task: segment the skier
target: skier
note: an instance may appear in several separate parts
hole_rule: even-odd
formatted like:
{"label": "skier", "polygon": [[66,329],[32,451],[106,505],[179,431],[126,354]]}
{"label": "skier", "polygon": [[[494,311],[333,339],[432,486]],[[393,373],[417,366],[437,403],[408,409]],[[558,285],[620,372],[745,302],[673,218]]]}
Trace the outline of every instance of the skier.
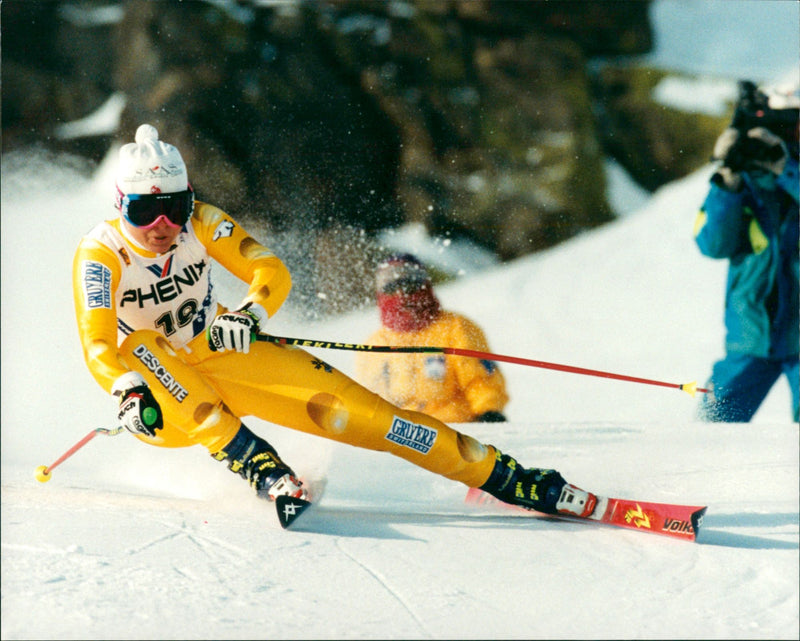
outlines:
{"label": "skier", "polygon": [[[118,217],[100,223],[80,241],[73,263],[73,286],[78,328],[86,363],[100,386],[117,398],[119,423],[147,444],[166,447],[204,446],[214,458],[248,481],[259,497],[273,500],[280,495],[306,499],[307,489],[269,443],[247,428],[239,417],[249,415],[302,432],[367,449],[388,452],[432,472],[471,487],[478,487],[505,502],[547,513],[590,515],[598,497],[567,483],[556,470],[521,467],[514,458],[427,415],[393,406],[318,358],[300,349],[251,339],[264,329],[290,293],[291,277],[282,261],[248,234],[234,219],[213,205],[196,201],[181,154],[174,146],[159,140],[156,128],[144,123],[136,131],[135,142],[121,146],[115,188]],[[210,273],[211,258],[249,285],[248,293],[236,308],[228,310],[217,301]]]}
{"label": "skier", "polygon": [[[444,422],[502,422],[506,420],[502,411],[508,399],[502,374],[494,361],[439,354],[382,354],[361,352],[356,354],[355,365],[356,379],[370,389],[395,404],[405,408],[423,412]],[[441,309],[427,269],[417,258],[409,254],[398,254],[383,260],[376,271],[376,296],[382,326],[369,337],[368,343],[376,345],[407,346],[444,346],[488,352],[488,344],[483,331],[473,322],[462,315]]]}
{"label": "skier", "polygon": [[740,83],[741,96],[732,125],[719,135],[712,156],[722,162],[711,178],[710,188],[696,220],[695,237],[700,251],[709,257],[729,259],[725,306],[726,356],[714,364],[707,386],[710,391],[700,402],[699,417],[707,421],[749,422],[782,372],[788,378],[792,397],[794,422],[799,420],[800,387],[798,278],[798,132],[800,108],[800,91],[796,88],[788,91],[760,90],[752,83],[744,81]]}

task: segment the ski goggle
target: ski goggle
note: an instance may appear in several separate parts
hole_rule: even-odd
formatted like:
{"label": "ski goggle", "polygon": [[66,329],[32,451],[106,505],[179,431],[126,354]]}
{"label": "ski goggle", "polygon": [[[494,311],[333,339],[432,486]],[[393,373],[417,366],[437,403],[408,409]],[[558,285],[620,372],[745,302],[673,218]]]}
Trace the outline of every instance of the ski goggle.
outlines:
{"label": "ski goggle", "polygon": [[424,288],[428,284],[427,280],[415,276],[413,277],[405,277],[394,280],[384,284],[379,289],[380,293],[392,295],[397,293],[412,294]]}
{"label": "ski goggle", "polygon": [[130,194],[122,195],[119,201],[121,213],[130,224],[140,228],[145,228],[153,226],[163,217],[167,223],[177,227],[182,227],[190,218],[194,209],[194,192],[190,186],[187,190],[180,192],[160,194]]}
{"label": "ski goggle", "polygon": [[376,274],[376,290],[387,295],[399,292],[412,293],[422,288],[429,283],[429,276],[427,271],[420,263],[408,261],[399,261],[390,259],[379,265]]}

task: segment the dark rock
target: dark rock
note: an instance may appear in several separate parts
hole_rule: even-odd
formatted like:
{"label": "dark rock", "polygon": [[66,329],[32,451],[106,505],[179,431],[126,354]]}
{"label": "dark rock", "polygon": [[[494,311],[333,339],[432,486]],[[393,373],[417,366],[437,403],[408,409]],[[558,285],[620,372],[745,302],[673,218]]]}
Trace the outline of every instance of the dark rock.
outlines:
{"label": "dark rock", "polygon": [[[590,74],[590,58],[628,56],[649,51],[652,41],[647,2],[531,2],[492,0],[341,0],[289,3],[28,0],[3,4],[3,152],[38,143],[100,161],[114,143],[129,142],[138,124],[149,122],[182,151],[198,196],[217,203],[233,215],[262,225],[271,238],[305,237],[314,246],[314,265],[331,273],[361,273],[353,264],[375,254],[372,232],[418,221],[435,234],[470,237],[506,260],[548,247],[612,219],[605,193],[603,158],[611,153],[649,190],[688,172],[707,160],[710,131],[718,126],[692,114],[670,113],[649,98],[655,74],[611,65]],[[125,97],[118,130],[70,136],[63,125],[85,118],[113,96]],[[365,284],[339,298],[321,296],[330,309],[343,309],[370,294]],[[353,260],[337,267],[329,256],[344,238],[353,251]],[[303,295],[312,300],[327,281],[315,271],[304,282],[313,283]],[[306,249],[287,240],[288,260],[301,266]]]}

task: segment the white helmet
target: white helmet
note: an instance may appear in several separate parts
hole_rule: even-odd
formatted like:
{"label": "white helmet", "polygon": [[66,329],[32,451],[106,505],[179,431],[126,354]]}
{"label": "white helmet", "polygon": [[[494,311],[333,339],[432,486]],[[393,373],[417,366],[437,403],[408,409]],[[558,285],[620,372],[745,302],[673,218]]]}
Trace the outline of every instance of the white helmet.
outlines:
{"label": "white helmet", "polygon": [[159,140],[156,128],[148,124],[143,124],[136,129],[135,142],[123,145],[119,152],[119,161],[116,179],[118,190],[123,194],[151,194],[180,192],[186,190],[188,185],[187,169],[179,151],[172,145]]}

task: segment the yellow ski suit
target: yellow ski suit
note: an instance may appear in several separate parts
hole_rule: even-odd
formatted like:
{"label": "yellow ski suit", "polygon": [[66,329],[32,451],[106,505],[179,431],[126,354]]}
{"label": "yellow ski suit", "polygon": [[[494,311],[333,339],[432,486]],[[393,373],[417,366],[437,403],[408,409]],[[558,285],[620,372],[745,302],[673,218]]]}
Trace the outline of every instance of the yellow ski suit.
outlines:
{"label": "yellow ski suit", "polygon": [[[451,355],[423,353],[357,353],[355,360],[355,378],[371,390],[400,407],[426,413],[445,422],[471,422],[487,411],[502,411],[508,400],[503,376],[495,362]],[[442,346],[488,352],[488,344],[483,331],[471,320],[453,312],[441,311],[431,324],[419,330],[399,331],[383,326],[369,337],[368,343],[374,345],[409,346]]]}
{"label": "yellow ski suit", "polygon": [[161,256],[141,248],[126,234],[118,218],[101,223],[81,240],[73,261],[73,290],[79,334],[87,364],[96,381],[108,392],[117,377],[134,369],[144,377],[163,411],[164,426],[152,437],[137,433],[136,437],[147,443],[171,448],[200,444],[213,454],[227,445],[239,429],[241,417],[249,415],[307,433],[363,448],[388,452],[432,472],[477,488],[491,476],[497,451],[425,414],[396,407],[303,349],[262,342],[252,343],[249,353],[210,351],[204,332],[217,315],[227,310],[217,302],[211,276],[212,259],[250,286],[245,300],[260,304],[272,317],[290,294],[291,278],[283,262],[249,235],[235,220],[214,206],[197,201],[194,214],[178,236],[174,247]]}

